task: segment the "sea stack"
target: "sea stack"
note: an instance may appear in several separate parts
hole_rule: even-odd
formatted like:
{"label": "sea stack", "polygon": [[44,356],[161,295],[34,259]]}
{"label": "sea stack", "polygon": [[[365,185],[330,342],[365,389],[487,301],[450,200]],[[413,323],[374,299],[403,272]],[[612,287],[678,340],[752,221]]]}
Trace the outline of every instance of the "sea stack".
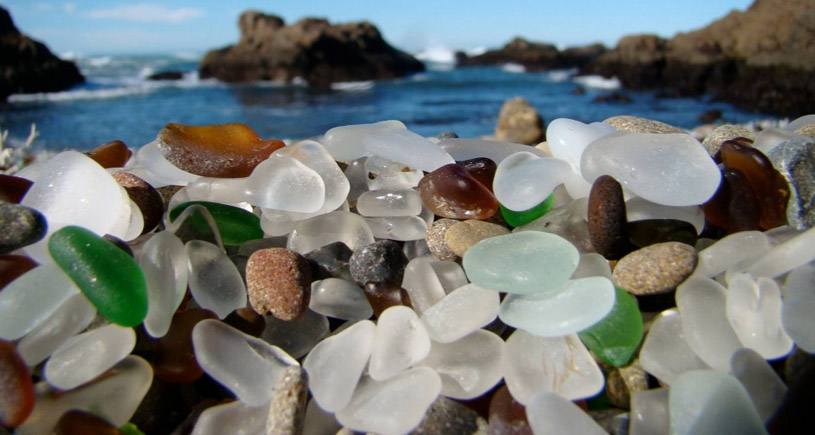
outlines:
{"label": "sea stack", "polygon": [[424,70],[424,65],[412,56],[394,48],[384,40],[378,29],[367,21],[336,24],[331,24],[325,19],[305,18],[287,26],[281,18],[255,11],[247,11],[240,16],[239,25],[241,36],[237,44],[208,52],[200,64],[199,71],[202,78],[216,78],[226,82],[281,81],[287,82],[299,77],[305,80],[312,86],[328,87],[331,83],[396,78]]}

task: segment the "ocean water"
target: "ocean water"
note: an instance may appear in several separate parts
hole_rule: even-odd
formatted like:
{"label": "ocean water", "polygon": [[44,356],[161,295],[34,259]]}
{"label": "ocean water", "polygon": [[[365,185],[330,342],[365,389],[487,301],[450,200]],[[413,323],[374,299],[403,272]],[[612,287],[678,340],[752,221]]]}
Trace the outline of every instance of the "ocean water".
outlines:
{"label": "ocean water", "polygon": [[[334,126],[398,119],[419,134],[429,136],[452,130],[462,137],[475,137],[492,134],[502,103],[512,97],[523,96],[537,109],[547,123],[556,118],[565,117],[587,122],[601,121],[611,116],[625,114],[654,119],[685,128],[699,126],[698,115],[715,108],[723,112],[723,121],[738,123],[773,119],[766,115],[741,111],[728,104],[705,98],[659,98],[654,92],[633,92],[620,89],[618,81],[592,77],[578,77],[574,71],[525,72],[522,66],[509,64],[498,67],[453,68],[450,51],[436,50],[420,54],[428,66],[428,71],[401,79],[336,84],[331,91],[311,89],[304,84],[261,83],[230,85],[211,80],[200,80],[197,75],[198,57],[188,54],[145,56],[111,56],[79,57],[75,59],[87,79],[86,83],[68,91],[44,94],[12,95],[7,103],[0,104],[0,128],[8,131],[12,143],[26,138],[32,124],[36,124],[39,135],[34,144],[34,148],[56,150],[69,148],[85,150],[118,138],[134,148],[150,142],[167,122],[197,125],[240,122],[250,125],[264,138],[297,139],[319,136]],[[169,82],[146,81],[150,73],[171,70],[184,72],[183,80]],[[621,92],[632,98],[630,103],[593,102],[595,98],[612,92]],[[573,92],[579,86],[586,90],[581,96]]]}

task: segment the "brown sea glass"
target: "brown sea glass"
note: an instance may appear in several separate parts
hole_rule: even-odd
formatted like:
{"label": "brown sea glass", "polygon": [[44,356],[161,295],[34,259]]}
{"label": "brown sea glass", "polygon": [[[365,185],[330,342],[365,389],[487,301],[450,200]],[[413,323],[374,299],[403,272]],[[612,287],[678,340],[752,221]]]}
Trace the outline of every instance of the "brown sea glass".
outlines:
{"label": "brown sea glass", "polygon": [[0,425],[12,428],[23,423],[33,410],[35,398],[34,388],[29,369],[12,344],[4,340],[0,340]]}
{"label": "brown sea glass", "polygon": [[192,331],[196,324],[202,320],[218,318],[215,314],[210,311],[202,309],[189,309],[174,315],[170,328],[165,336],[158,338],[152,362],[155,376],[165,381],[186,384],[196,381],[204,374],[196,360],[192,340]]}
{"label": "brown sea glass", "polygon": [[498,210],[498,202],[494,195],[462,166],[454,163],[443,166],[426,175],[419,181],[418,188],[423,204],[436,215],[447,218],[456,219],[487,219],[493,216]]}
{"label": "brown sea glass", "polygon": [[162,155],[175,166],[185,171],[202,176],[230,178],[247,177],[258,164],[268,158],[271,153],[285,146],[282,141],[274,139],[262,140],[252,128],[245,124],[237,123],[197,126],[169,123],[159,133],[157,139]]}
{"label": "brown sea glass", "polygon": [[33,183],[32,181],[23,178],[10,175],[0,174],[0,201],[2,201],[19,204]]}
{"label": "brown sea glass", "polygon": [[101,145],[88,152],[87,155],[98,163],[104,168],[121,168],[125,165],[132,155],[132,153],[128,148],[125,143],[119,140],[115,140]]}
{"label": "brown sea glass", "polygon": [[28,257],[19,255],[0,255],[0,290],[15,279],[37,266],[37,263]]}
{"label": "brown sea glass", "polygon": [[489,433],[496,435],[531,435],[532,431],[527,420],[525,409],[524,405],[516,401],[510,393],[506,385],[502,385],[495,392],[490,403],[489,410]]}
{"label": "brown sea glass", "polygon": [[55,435],[120,435],[122,432],[115,426],[99,416],[83,410],[71,410],[63,414],[60,418],[55,427],[53,433]]}
{"label": "brown sea glass", "polygon": [[391,283],[381,282],[369,282],[364,285],[364,293],[373,310],[375,316],[378,318],[383,311],[392,306],[402,305],[413,308],[407,291],[400,286]]}
{"label": "brown sea glass", "polygon": [[127,172],[117,172],[112,175],[119,185],[123,187],[132,201],[137,205],[143,216],[144,224],[142,234],[146,234],[156,228],[160,223],[165,210],[164,201],[161,194],[151,185],[139,177]]}
{"label": "brown sea glass", "polygon": [[719,188],[710,200],[703,205],[703,210],[707,221],[729,233],[759,229],[759,206],[755,196],[744,175],[738,169],[726,169],[722,171],[723,178]]}
{"label": "brown sea glass", "polygon": [[494,188],[492,188],[497,165],[493,160],[485,157],[480,157],[459,162],[458,163],[462,166],[476,179],[480,182],[492,192]]}
{"label": "brown sea glass", "polygon": [[759,228],[763,230],[771,229],[784,224],[786,219],[786,206],[790,194],[788,184],[781,174],[775,169],[769,159],[759,150],[735,141],[727,141],[722,144],[720,151],[720,157],[725,168],[730,169],[735,169],[741,172],[754,194],[759,207]]}

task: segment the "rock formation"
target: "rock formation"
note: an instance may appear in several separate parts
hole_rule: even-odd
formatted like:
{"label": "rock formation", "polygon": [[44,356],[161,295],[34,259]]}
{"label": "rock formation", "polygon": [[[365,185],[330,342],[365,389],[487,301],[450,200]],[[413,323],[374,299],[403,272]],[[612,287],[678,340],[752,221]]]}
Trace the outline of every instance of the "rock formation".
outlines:
{"label": "rock formation", "polygon": [[10,15],[6,9],[0,7],[0,101],[4,101],[10,94],[17,93],[52,92],[63,90],[85,80],[74,63],[62,60],[57,57],[43,44],[25,36],[17,29]]}
{"label": "rock formation", "polygon": [[495,131],[495,137],[500,140],[517,143],[531,145],[535,145],[545,140],[545,132],[544,121],[537,111],[527,100],[522,97],[515,97],[504,102],[500,112],[498,122]]}
{"label": "rock formation", "polygon": [[815,3],[810,0],[757,0],[745,11],[735,11],[699,30],[678,34],[669,40],[653,35],[635,35],[622,38],[614,49],[597,58],[584,72],[618,77],[624,86],[633,89],[665,88],[678,96],[694,96],[707,93],[745,108],[774,115],[794,117],[815,112]]}
{"label": "rock formation", "polygon": [[520,37],[516,37],[500,49],[487,51],[481,55],[470,57],[463,53],[457,53],[457,66],[474,66],[497,65],[512,63],[523,65],[529,71],[582,67],[607,50],[602,44],[595,44],[582,47],[569,48],[562,51],[557,49],[554,45],[528,41]]}
{"label": "rock formation", "polygon": [[209,52],[200,63],[199,72],[202,78],[213,77],[226,82],[242,82],[266,80],[279,81],[290,81],[297,77],[304,79],[313,86],[326,87],[335,82],[396,78],[407,74],[424,70],[424,65],[410,55],[394,48],[385,41],[376,27],[368,22],[331,24],[325,19],[307,18],[287,26],[281,18],[254,11],[246,11],[239,17],[239,25],[241,36],[237,44]]}

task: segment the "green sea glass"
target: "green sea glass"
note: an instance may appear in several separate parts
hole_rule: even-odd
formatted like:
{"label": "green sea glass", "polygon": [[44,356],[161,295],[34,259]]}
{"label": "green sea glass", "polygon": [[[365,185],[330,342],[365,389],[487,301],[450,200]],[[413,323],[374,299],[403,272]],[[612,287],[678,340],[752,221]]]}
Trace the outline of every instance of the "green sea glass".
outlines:
{"label": "green sea glass", "polygon": [[527,210],[521,211],[513,211],[499,204],[500,212],[507,224],[514,227],[518,227],[534,221],[542,216],[552,209],[555,201],[554,194],[551,194],[541,203]]}
{"label": "green sea glass", "polygon": [[[264,235],[260,225],[260,219],[255,215],[241,208],[219,203],[203,201],[193,201],[180,204],[172,209],[169,216],[172,223],[184,210],[193,205],[199,205],[205,207],[210,213],[220,233],[224,245],[240,245],[248,241],[263,238]],[[203,228],[208,225],[201,216],[191,216],[191,225]]]}
{"label": "green sea glass", "polygon": [[146,283],[143,273],[137,262],[124,251],[85,228],[74,226],[67,226],[55,232],[48,241],[48,249],[56,264],[67,274],[102,315],[112,322],[121,326],[130,327],[140,324],[146,315],[148,306]]}
{"label": "green sea glass", "polygon": [[642,316],[635,299],[627,291],[615,286],[616,296],[615,303],[608,315],[591,327],[578,333],[580,338],[590,351],[603,361],[615,367],[622,367],[628,363],[636,350],[643,336],[643,325]]}

